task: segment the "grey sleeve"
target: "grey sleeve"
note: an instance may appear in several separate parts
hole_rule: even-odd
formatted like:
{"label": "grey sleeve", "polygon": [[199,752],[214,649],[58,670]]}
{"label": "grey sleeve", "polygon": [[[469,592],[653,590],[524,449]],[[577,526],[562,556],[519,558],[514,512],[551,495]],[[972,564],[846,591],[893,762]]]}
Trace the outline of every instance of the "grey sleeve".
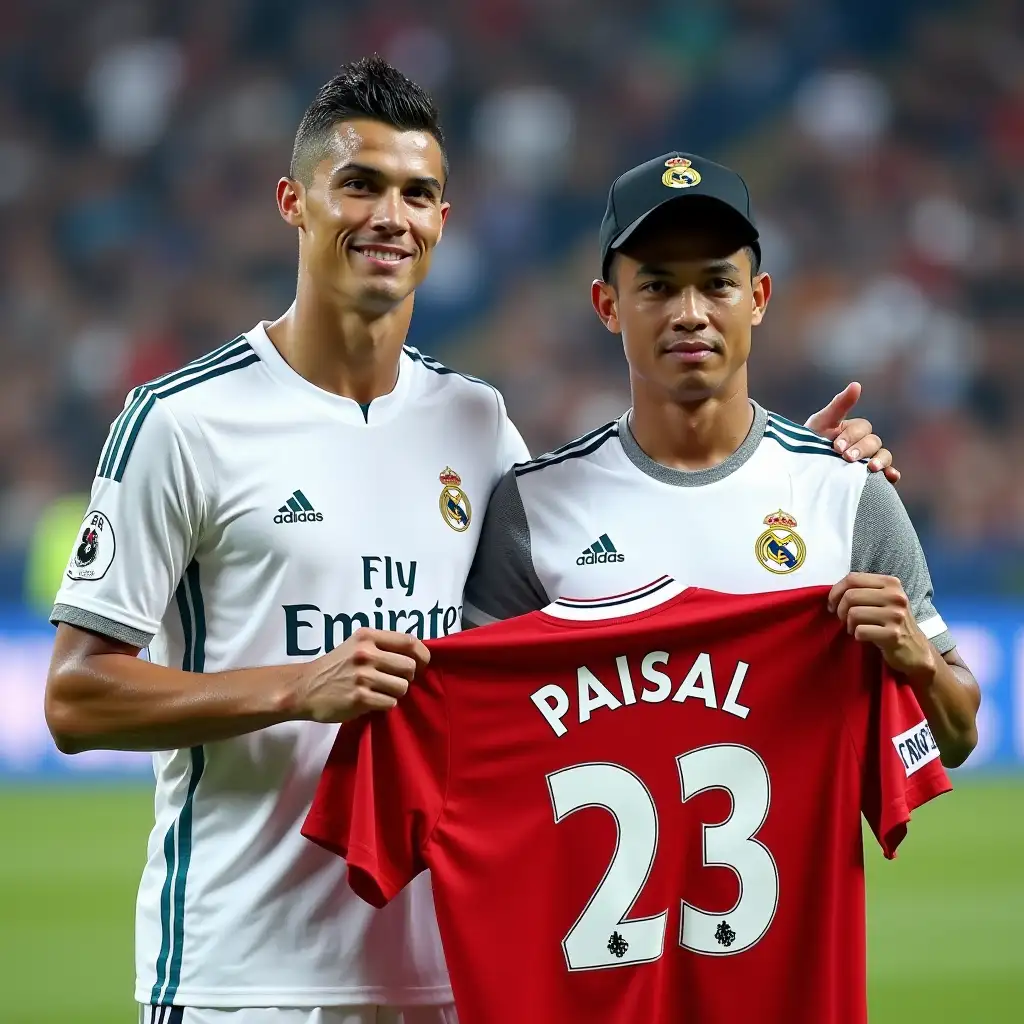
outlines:
{"label": "grey sleeve", "polygon": [[467,628],[509,618],[545,607],[550,601],[534,569],[529,526],[514,470],[509,470],[499,482],[490,498],[485,515],[478,546],[466,586],[463,613],[463,625]]}
{"label": "grey sleeve", "polygon": [[933,590],[931,577],[920,541],[907,512],[893,485],[880,473],[869,473],[865,483],[854,520],[851,571],[874,573],[893,576],[900,580],[909,599],[916,621],[941,653],[946,654],[955,647],[955,642],[933,603]]}

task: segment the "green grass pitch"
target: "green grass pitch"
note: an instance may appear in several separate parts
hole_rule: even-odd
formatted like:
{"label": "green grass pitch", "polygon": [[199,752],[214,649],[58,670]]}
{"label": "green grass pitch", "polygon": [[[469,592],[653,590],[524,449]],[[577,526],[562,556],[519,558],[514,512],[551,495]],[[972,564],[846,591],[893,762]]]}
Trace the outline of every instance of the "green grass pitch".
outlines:
{"label": "green grass pitch", "polygon": [[[919,811],[897,860],[886,865],[874,845],[869,845],[869,939],[870,989],[873,1024],[904,1024],[909,1020],[941,1024],[1000,1024],[1024,1020],[1024,780],[959,780],[957,790]],[[148,790],[128,787],[99,789],[78,786],[53,789],[34,786],[0,790],[0,1018],[7,1024],[132,1024],[137,1019],[132,1001],[132,936],[134,895],[151,814],[151,796]]]}

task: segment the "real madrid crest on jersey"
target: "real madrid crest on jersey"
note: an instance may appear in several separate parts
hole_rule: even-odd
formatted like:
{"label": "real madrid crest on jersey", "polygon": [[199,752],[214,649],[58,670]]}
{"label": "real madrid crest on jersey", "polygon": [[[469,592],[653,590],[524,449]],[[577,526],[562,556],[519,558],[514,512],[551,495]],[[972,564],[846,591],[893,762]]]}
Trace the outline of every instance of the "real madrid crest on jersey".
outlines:
{"label": "real madrid crest on jersey", "polygon": [[442,485],[442,489],[439,500],[440,512],[446,524],[452,529],[458,532],[464,532],[470,525],[472,513],[471,504],[466,494],[461,487],[461,477],[451,467],[447,467],[439,474],[439,479]]}
{"label": "real madrid crest on jersey", "polygon": [[672,188],[687,188],[697,185],[701,180],[701,175],[692,165],[691,161],[682,157],[672,157],[665,161],[666,170],[662,176],[662,181],[665,186]]}
{"label": "real madrid crest on jersey", "polygon": [[783,574],[793,572],[803,564],[806,556],[806,546],[804,540],[794,531],[798,521],[792,515],[780,509],[765,517],[763,521],[768,527],[758,538],[755,545],[755,552],[762,565],[771,572]]}

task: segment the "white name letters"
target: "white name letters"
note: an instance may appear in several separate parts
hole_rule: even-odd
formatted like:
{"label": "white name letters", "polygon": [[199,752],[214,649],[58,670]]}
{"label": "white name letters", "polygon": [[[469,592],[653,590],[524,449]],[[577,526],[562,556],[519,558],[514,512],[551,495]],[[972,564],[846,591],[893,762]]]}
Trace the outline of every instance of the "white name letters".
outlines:
{"label": "white name letters", "polygon": [[[641,684],[639,690],[635,686],[628,659],[624,655],[614,659],[615,683],[609,685],[587,666],[577,668],[577,686],[574,695],[555,683],[545,685],[531,695],[531,700],[557,737],[565,736],[569,724],[588,722],[593,714],[603,708],[614,710],[638,702],[659,703],[671,698],[672,702],[684,703],[688,700],[700,700],[708,707],[745,719],[751,710],[738,702],[749,666],[745,661],[736,662],[724,700],[719,702],[710,653],[700,653],[677,686],[669,672],[669,654],[664,651],[653,651],[644,656],[640,665]],[[613,676],[610,669],[604,677],[609,681]]]}

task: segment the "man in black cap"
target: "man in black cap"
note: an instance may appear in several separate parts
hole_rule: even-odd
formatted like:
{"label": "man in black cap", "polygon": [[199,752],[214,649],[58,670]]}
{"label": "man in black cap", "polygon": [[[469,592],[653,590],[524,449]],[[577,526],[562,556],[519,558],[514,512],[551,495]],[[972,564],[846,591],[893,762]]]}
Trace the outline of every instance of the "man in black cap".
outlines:
{"label": "man in black cap", "polygon": [[760,270],[760,248],[747,185],[736,172],[696,155],[673,151],[625,172],[612,185],[600,234],[602,278],[592,283],[593,306],[609,332],[621,335],[630,375],[632,408],[620,418],[547,455],[508,471],[491,498],[466,592],[465,619],[477,625],[539,609],[561,596],[590,600],[628,593],[666,574],[687,585],[742,594],[828,584],[827,604],[858,640],[875,643],[890,666],[910,679],[945,765],[960,765],[975,746],[980,691],[932,601],[932,583],[918,537],[895,490],[883,475],[836,453],[828,441],[749,399],[747,369],[753,327],[762,321],[771,295],[772,279]]}

